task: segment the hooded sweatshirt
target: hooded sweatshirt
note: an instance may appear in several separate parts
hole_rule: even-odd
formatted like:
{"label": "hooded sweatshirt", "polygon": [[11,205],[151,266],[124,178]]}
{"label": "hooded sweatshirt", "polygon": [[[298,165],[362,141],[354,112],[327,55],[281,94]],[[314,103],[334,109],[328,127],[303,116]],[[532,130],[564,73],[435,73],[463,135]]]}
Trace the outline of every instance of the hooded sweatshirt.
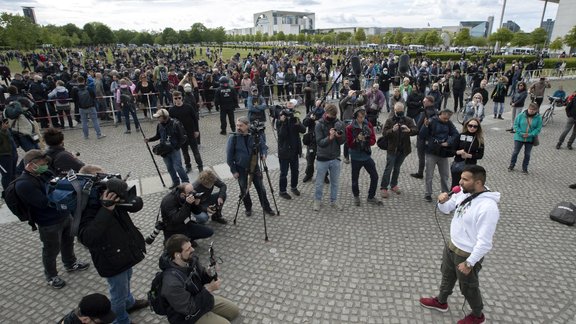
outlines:
{"label": "hooded sweatshirt", "polygon": [[466,261],[473,266],[485,256],[492,248],[492,241],[493,237],[499,217],[498,204],[500,200],[501,193],[486,191],[476,197],[462,206],[457,206],[471,194],[462,192],[452,195],[451,199],[443,204],[438,204],[438,208],[442,213],[447,214],[455,210],[451,224],[450,233],[452,243],[458,248],[471,254]]}

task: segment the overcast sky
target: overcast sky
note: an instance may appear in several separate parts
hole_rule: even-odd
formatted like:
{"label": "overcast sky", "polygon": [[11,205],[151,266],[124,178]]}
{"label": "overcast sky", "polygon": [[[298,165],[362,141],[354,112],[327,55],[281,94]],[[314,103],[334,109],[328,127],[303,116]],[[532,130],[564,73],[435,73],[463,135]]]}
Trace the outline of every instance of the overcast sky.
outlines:
{"label": "overcast sky", "polygon": [[[366,27],[426,27],[429,23],[431,27],[454,26],[464,20],[485,20],[491,15],[495,17],[495,26],[499,24],[503,0],[355,0],[351,1],[333,0],[280,0],[274,1],[252,0],[83,0],[0,0],[0,11],[22,14],[21,6],[35,7],[36,17],[39,24],[44,25],[48,24],[61,25],[72,23],[81,28],[87,22],[96,21],[104,23],[115,30],[122,28],[140,31],[144,30],[159,31],[169,26],[177,30],[188,29],[194,22],[199,22],[210,28],[222,26],[226,29],[248,27],[253,27],[253,13],[270,10],[283,10],[313,12],[316,14],[316,28],[325,28],[359,26]],[[539,26],[545,1],[535,0],[508,0],[504,21],[513,20],[525,31],[530,31]],[[558,5],[549,2],[544,19],[555,18]]]}

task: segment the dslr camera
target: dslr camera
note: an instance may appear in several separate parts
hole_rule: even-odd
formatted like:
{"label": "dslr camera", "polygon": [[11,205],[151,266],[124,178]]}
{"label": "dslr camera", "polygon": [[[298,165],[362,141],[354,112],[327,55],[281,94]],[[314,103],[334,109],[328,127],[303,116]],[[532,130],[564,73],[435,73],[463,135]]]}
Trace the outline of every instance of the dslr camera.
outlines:
{"label": "dslr camera", "polygon": [[266,127],[264,122],[262,122],[258,120],[254,121],[249,125],[249,133],[252,134],[258,134],[264,131]]}
{"label": "dslr camera", "polygon": [[154,242],[156,238],[160,233],[162,231],[166,228],[165,223],[161,220],[157,220],[159,221],[156,221],[154,229],[152,233],[145,238],[145,240],[146,244],[150,245]]}

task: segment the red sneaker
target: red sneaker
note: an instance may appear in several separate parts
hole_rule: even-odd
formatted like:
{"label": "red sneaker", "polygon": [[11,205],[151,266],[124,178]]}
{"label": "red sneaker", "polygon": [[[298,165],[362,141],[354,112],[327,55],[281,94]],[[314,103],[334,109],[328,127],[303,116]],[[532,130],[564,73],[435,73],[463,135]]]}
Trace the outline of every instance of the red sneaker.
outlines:
{"label": "red sneaker", "polygon": [[443,304],[438,301],[437,297],[427,297],[429,298],[422,297],[424,298],[420,298],[420,305],[423,307],[436,310],[442,312],[447,312],[448,310],[448,304],[446,303]]}
{"label": "red sneaker", "polygon": [[485,323],[485,317],[483,313],[480,317],[477,317],[472,314],[472,313],[468,315],[461,320],[456,323],[461,324],[481,324]]}

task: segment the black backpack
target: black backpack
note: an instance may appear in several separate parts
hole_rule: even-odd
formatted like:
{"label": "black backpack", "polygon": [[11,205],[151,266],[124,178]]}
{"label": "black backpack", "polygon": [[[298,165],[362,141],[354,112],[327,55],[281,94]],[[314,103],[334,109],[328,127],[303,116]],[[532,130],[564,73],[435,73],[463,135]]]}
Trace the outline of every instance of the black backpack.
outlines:
{"label": "black backpack", "polygon": [[14,215],[22,222],[28,222],[31,227],[33,231],[38,230],[33,220],[28,206],[18,195],[15,188],[18,181],[22,181],[24,178],[21,174],[11,182],[4,191],[4,200],[7,206]]}
{"label": "black backpack", "polygon": [[576,222],[576,207],[573,203],[563,201],[558,204],[550,213],[550,219],[569,226],[574,226]]}
{"label": "black backpack", "polygon": [[134,98],[130,88],[126,87],[127,88],[120,88],[120,101],[122,106],[124,107],[128,107],[133,105],[134,103]]}
{"label": "black backpack", "polygon": [[179,275],[177,270],[165,269],[167,270],[160,271],[156,273],[152,281],[150,289],[147,294],[148,299],[151,311],[159,315],[167,315],[167,311],[170,306],[167,300],[161,294],[164,273],[167,271],[174,271],[175,274]]}
{"label": "black backpack", "polygon": [[78,88],[77,97],[78,95],[78,102],[79,108],[89,108],[94,106],[93,100],[88,88],[84,87],[85,88]]}

